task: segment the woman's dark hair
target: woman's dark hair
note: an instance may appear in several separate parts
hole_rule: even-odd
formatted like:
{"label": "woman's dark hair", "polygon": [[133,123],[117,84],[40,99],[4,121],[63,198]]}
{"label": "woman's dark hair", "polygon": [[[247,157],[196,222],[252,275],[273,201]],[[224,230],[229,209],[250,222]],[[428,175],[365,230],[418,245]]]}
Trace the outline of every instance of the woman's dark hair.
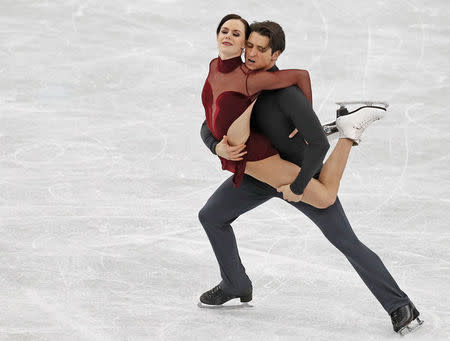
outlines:
{"label": "woman's dark hair", "polygon": [[278,24],[272,21],[264,21],[262,22],[255,22],[250,25],[251,32],[256,32],[260,34],[269,38],[269,46],[272,50],[272,54],[277,51],[283,52],[285,48],[285,35],[282,27]]}
{"label": "woman's dark hair", "polygon": [[223,24],[227,21],[232,19],[236,19],[241,21],[244,24],[245,28],[245,38],[248,39],[250,32],[250,26],[247,21],[240,16],[236,14],[229,14],[224,17],[223,17],[218,26],[216,31],[216,35],[218,35]]}

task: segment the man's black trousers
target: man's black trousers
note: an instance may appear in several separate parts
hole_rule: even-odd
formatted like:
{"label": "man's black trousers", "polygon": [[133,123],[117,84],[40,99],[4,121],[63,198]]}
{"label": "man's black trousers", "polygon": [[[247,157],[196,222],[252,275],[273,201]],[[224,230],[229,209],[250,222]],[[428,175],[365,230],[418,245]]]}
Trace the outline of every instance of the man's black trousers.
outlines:
{"label": "man's black trousers", "polygon": [[[245,175],[239,188],[234,188],[231,176],[212,195],[199,213],[199,219],[207,234],[219,264],[222,278],[221,286],[225,293],[239,295],[247,293],[252,285],[239,256],[235,237],[231,223],[242,214],[260,205],[273,197],[282,198],[282,193],[278,193],[274,188],[249,176]],[[302,202],[294,203],[289,203],[307,216],[317,225],[328,240],[339,250],[344,254],[366,285],[389,314],[399,307],[409,303],[409,298],[398,286],[378,256],[361,242],[356,236],[349,223],[338,198],[333,205],[325,209],[318,209]]]}

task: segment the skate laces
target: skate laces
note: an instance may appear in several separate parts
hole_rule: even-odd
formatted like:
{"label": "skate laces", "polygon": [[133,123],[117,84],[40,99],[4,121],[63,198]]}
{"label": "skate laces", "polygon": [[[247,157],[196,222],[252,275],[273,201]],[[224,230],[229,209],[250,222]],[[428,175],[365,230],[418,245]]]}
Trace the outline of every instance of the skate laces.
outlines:
{"label": "skate laces", "polygon": [[218,284],[216,287],[212,288],[210,292],[209,291],[210,296],[213,296],[214,295],[221,290],[220,286]]}
{"label": "skate laces", "polygon": [[397,323],[399,320],[400,315],[399,310],[398,308],[397,310],[392,313],[391,317],[394,323]]}
{"label": "skate laces", "polygon": [[[397,309],[397,310],[393,312],[391,316],[393,323],[398,324],[399,324],[402,319],[405,318],[405,314],[407,314],[407,312],[403,311],[402,307],[401,307]],[[412,318],[412,315],[411,316]]]}

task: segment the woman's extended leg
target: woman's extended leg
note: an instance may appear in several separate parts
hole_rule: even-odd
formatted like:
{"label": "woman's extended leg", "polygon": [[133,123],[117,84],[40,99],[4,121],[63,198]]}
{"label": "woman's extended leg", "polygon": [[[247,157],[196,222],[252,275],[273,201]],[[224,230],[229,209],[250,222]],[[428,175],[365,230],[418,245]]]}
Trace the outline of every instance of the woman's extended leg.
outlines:
{"label": "woman's extended leg", "polygon": [[[351,147],[355,144],[359,144],[361,135],[367,126],[373,122],[382,118],[385,113],[381,110],[373,110],[365,107],[357,110],[351,115],[346,115],[338,117],[336,121],[341,137],[330,156],[323,166],[318,180],[312,179],[305,188],[302,199],[302,201],[318,208],[325,208],[333,204],[336,198],[340,183],[348,158]],[[246,173],[261,181],[265,182],[275,188],[292,183],[298,175],[300,167],[287,161],[281,159],[279,155],[275,155],[259,161],[247,161],[245,172]],[[243,143],[247,140],[250,133],[250,118],[254,101],[241,116],[231,124],[228,130],[228,135],[235,132],[233,145]]]}
{"label": "woman's extended leg", "polygon": [[[326,186],[331,197],[332,203],[334,203],[340,184],[341,179],[348,160],[348,157],[354,141],[350,139],[344,138],[340,138],[335,147],[323,166],[319,177],[319,181]],[[308,194],[306,192],[304,196]]]}
{"label": "woman's extended leg", "polygon": [[[354,141],[346,138],[341,138],[328,159],[323,166],[318,180],[312,179],[306,187],[303,196],[302,201],[318,208],[325,208],[333,204],[336,198],[340,183],[348,158],[349,153]],[[300,167],[288,161],[281,159],[279,155],[275,155],[259,161],[247,161],[245,173],[276,188],[293,182],[300,171]],[[238,145],[246,142],[250,134],[250,118],[255,101],[253,101],[249,107],[232,123],[228,129],[227,134],[230,145]]]}
{"label": "woman's extended leg", "polygon": [[[336,199],[340,183],[348,158],[353,141],[349,139],[341,138],[338,142],[332,153],[323,166],[318,180],[312,178],[304,190],[302,201],[318,208],[325,208],[333,204]],[[278,154],[262,160],[256,161],[247,161],[245,173],[276,188],[293,182],[297,176],[300,170],[299,166],[283,159],[282,160]]]}

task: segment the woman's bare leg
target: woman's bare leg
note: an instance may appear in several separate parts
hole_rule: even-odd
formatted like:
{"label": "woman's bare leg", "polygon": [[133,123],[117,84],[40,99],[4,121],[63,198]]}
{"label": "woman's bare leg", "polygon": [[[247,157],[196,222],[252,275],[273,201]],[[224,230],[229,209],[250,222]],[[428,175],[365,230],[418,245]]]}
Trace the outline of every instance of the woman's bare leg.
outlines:
{"label": "woman's bare leg", "polygon": [[319,181],[326,186],[331,196],[335,196],[333,202],[334,202],[337,195],[343,173],[347,163],[349,154],[353,144],[352,140],[344,138],[340,138],[335,147],[323,166],[319,177]]}
{"label": "woman's bare leg", "polygon": [[[275,188],[292,183],[297,176],[301,168],[297,165],[280,158],[279,154],[257,161],[247,161],[246,166],[245,173],[261,181],[266,183]],[[328,191],[324,184],[315,179],[311,179],[311,180],[306,187],[302,199],[302,201],[318,208],[325,208],[331,205],[331,201],[330,196]]]}
{"label": "woman's bare leg", "polygon": [[230,126],[227,131],[228,143],[234,146],[244,144],[247,140],[250,134],[250,120],[253,107],[256,101],[255,99],[247,108]]}
{"label": "woman's bare leg", "polygon": [[[323,166],[318,180],[312,178],[306,187],[303,194],[302,201],[318,208],[325,208],[333,204],[336,198],[340,183],[348,158],[349,153],[354,141],[347,139],[340,139],[337,144],[332,153]],[[275,155],[259,161],[248,161],[246,165],[245,173],[276,188],[293,182],[300,171],[300,167],[288,161],[281,159],[279,155]]]}

